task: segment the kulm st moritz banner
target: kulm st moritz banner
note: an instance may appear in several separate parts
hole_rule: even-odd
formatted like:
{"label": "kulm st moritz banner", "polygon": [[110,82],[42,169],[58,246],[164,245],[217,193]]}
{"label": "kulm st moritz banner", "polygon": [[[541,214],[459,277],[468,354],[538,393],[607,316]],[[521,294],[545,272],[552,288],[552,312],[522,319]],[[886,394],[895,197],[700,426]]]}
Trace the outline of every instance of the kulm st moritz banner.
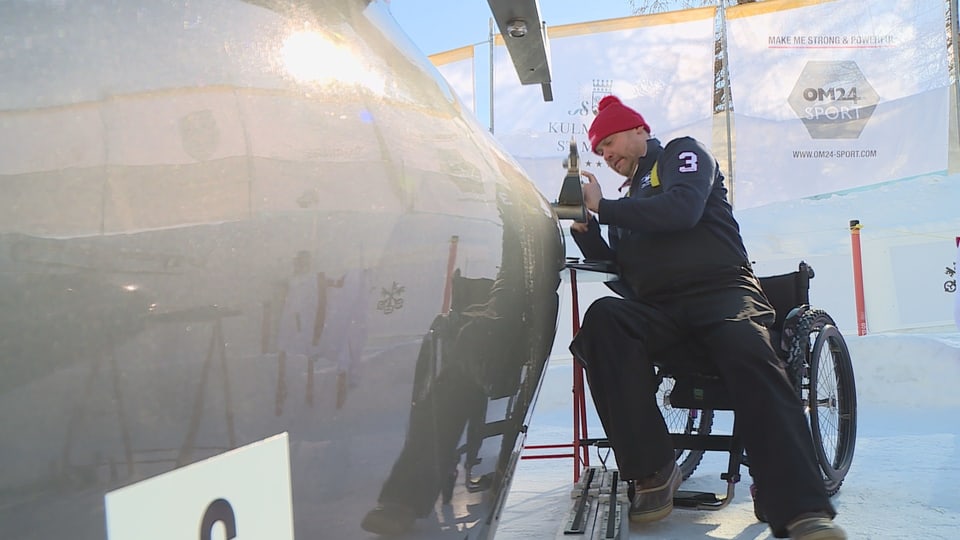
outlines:
{"label": "kulm st moritz banner", "polygon": [[941,0],[887,1],[838,0],[773,0],[728,8],[727,37],[736,144],[735,173],[735,205],[739,208],[845,190],[876,183],[944,171],[947,167],[949,92],[944,4]]}
{"label": "kulm st moritz banner", "polygon": [[715,7],[631,17],[553,27],[548,27],[553,95],[553,102],[544,102],[539,86],[519,87],[516,73],[501,40],[494,50],[494,135],[524,168],[544,195],[551,200],[557,197],[564,175],[563,160],[568,154],[571,137],[578,143],[581,168],[596,173],[606,198],[618,198],[618,190],[624,179],[606,167],[602,160],[590,151],[587,131],[596,113],[596,105],[603,96],[613,94],[640,112],[663,143],[677,136],[692,135],[709,147],[712,143],[713,73]]}

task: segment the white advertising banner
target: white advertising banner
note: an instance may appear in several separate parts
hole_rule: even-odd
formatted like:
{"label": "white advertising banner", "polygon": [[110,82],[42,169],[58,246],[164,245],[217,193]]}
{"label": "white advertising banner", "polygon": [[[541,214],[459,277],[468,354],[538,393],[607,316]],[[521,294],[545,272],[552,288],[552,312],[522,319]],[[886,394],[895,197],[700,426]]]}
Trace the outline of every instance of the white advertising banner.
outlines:
{"label": "white advertising banner", "polygon": [[955,240],[957,248],[956,255],[952,269],[947,268],[946,273],[949,277],[944,284],[944,289],[954,296],[954,320],[958,331],[960,331],[960,292],[957,292],[957,285],[956,272],[959,265],[960,267],[960,236],[957,236]]}
{"label": "white advertising banner", "polygon": [[474,47],[471,45],[432,55],[429,58],[462,102],[471,112],[476,113]]}
{"label": "white advertising banner", "polygon": [[[954,252],[952,242],[936,240],[932,241],[889,246],[890,281],[894,294],[893,301],[867,305],[867,321],[871,331],[882,331],[884,322],[889,327],[906,329],[949,325],[955,284],[950,282],[951,276],[945,271],[950,271]],[[883,279],[883,267],[870,269]]]}
{"label": "white advertising banner", "polygon": [[872,0],[773,0],[728,8],[727,37],[735,133],[735,205],[740,208],[840,191],[877,183],[945,171],[947,167],[949,92],[944,4],[941,0]]}
{"label": "white advertising banner", "polygon": [[614,94],[643,115],[658,138],[664,143],[677,136],[687,135],[697,138],[709,147],[712,143],[714,40],[715,7],[661,14],[631,17],[553,27],[548,27],[553,101],[545,102],[539,85],[521,86],[501,37],[494,50],[494,134],[531,177],[548,200],[556,200],[565,172],[562,161],[567,157],[571,139],[575,139],[579,150],[581,168],[596,173],[606,198],[618,198],[617,191],[624,179],[608,168],[590,150],[587,131],[595,115],[596,105],[604,95]]}

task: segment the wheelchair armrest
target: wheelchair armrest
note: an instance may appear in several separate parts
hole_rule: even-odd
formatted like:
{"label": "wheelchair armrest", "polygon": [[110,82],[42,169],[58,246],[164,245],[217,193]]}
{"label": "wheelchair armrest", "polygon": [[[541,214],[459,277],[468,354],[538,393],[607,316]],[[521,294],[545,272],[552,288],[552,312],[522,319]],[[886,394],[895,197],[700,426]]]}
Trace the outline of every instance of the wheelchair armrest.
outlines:
{"label": "wheelchair armrest", "polygon": [[584,259],[582,262],[574,258],[569,258],[564,267],[572,269],[609,274],[617,276],[604,282],[611,291],[623,298],[632,299],[634,296],[632,291],[626,283],[620,279],[618,266],[615,261]]}
{"label": "wheelchair armrest", "polygon": [[624,281],[618,278],[609,280],[604,283],[611,291],[625,299],[634,299],[634,293]]}
{"label": "wheelchair armrest", "polygon": [[619,274],[619,269],[616,262],[608,260],[599,260],[585,259],[582,261],[575,259],[566,261],[565,267],[577,270],[590,271],[611,274]]}

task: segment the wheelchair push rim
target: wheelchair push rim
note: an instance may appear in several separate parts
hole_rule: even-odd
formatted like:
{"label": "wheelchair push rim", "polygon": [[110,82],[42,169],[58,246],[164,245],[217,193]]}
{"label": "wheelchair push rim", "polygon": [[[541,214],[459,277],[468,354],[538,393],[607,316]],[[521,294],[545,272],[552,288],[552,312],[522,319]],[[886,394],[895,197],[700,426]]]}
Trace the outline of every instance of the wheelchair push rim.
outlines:
{"label": "wheelchair push rim", "polygon": [[814,446],[828,494],[832,495],[838,490],[851,466],[856,442],[856,392],[851,359],[845,341],[829,316],[821,312],[816,317],[808,337],[809,348],[804,385],[804,403],[814,441]]}

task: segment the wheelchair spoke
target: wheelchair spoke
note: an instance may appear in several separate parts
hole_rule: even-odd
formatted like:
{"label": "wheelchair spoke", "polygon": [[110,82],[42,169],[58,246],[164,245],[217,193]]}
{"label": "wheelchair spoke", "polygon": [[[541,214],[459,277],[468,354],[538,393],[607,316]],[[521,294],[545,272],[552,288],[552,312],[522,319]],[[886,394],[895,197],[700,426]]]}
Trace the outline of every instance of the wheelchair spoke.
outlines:
{"label": "wheelchair spoke", "polygon": [[[674,407],[671,403],[670,398],[675,382],[672,378],[664,377],[661,382],[657,396],[657,401],[669,432],[674,434],[697,435],[710,435],[713,422],[713,411],[681,408]],[[679,448],[675,450],[676,459],[684,479],[688,478],[694,471],[701,461],[704,454],[703,450],[683,448]]]}
{"label": "wheelchair spoke", "polygon": [[840,457],[838,436],[840,428],[838,414],[838,398],[836,364],[835,349],[831,346],[821,348],[817,368],[817,383],[816,400],[820,438],[824,453],[830,460],[831,464],[835,467]]}
{"label": "wheelchair spoke", "polygon": [[808,335],[809,343],[808,353],[809,363],[804,374],[804,403],[807,407],[818,456],[828,493],[835,493],[849,469],[855,444],[856,422],[856,393],[849,353],[841,335],[827,315],[823,315],[813,331]]}

